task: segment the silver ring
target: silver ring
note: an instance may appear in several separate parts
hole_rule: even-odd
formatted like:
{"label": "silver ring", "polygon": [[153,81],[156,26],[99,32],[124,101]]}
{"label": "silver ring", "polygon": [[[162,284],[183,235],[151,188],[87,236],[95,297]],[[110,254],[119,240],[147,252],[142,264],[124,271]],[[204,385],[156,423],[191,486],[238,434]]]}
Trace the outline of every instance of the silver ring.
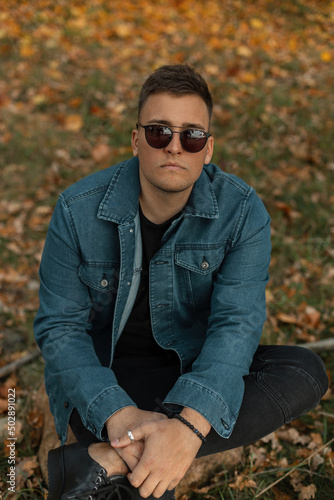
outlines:
{"label": "silver ring", "polygon": [[127,434],[130,439],[132,443],[133,441],[134,443],[135,439],[130,429],[129,431],[128,429]]}

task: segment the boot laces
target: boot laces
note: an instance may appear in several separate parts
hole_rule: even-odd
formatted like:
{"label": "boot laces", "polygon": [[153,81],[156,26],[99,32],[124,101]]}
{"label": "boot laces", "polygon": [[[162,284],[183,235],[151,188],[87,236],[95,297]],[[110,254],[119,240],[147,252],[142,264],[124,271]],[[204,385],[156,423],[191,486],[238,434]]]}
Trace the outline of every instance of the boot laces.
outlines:
{"label": "boot laces", "polygon": [[[79,493],[75,496],[75,500],[131,500],[133,496],[131,489],[127,486],[122,484],[118,484],[113,482],[97,488],[93,490]],[[122,495],[122,491],[126,495]]]}

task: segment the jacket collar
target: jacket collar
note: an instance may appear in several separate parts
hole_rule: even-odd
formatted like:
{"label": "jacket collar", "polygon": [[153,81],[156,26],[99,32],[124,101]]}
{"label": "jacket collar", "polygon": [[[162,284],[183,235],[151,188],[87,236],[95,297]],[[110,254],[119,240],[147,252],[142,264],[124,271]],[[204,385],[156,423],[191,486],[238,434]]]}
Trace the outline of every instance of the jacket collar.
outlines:
{"label": "jacket collar", "polygon": [[[118,224],[126,224],[132,222],[137,213],[140,189],[139,172],[139,162],[137,156],[120,164],[115,173],[109,185],[106,193],[99,207],[98,214],[98,218],[114,222]],[[215,194],[208,176],[204,168],[199,178],[195,183],[188,201],[184,210],[184,216],[195,216],[207,218],[218,218],[218,206]]]}

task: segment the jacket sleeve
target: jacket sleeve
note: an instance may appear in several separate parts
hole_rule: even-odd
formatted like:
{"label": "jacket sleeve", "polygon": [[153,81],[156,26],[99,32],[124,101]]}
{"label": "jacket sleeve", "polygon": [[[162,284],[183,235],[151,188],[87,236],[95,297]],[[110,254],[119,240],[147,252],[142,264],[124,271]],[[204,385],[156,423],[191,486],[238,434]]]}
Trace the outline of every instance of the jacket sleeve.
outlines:
{"label": "jacket sleeve", "polygon": [[89,320],[92,304],[88,288],[77,276],[82,257],[69,207],[61,196],[57,204],[51,221],[46,240],[40,267],[40,306],[34,324],[35,337],[45,361],[45,382],[50,401],[50,408],[54,415],[57,429],[61,435],[65,432],[61,424],[64,420],[64,407],[69,414],[73,407],[77,409],[86,428],[92,432],[100,439],[105,422],[116,410],[135,404],[119,386],[112,370],[107,367],[102,366],[95,352],[91,336],[89,335],[90,325]]}
{"label": "jacket sleeve", "polygon": [[204,416],[221,436],[228,438],[231,434],[239,412],[244,392],[244,382],[243,377],[247,375],[260,339],[264,322],[266,318],[265,287],[269,279],[268,272],[271,248],[270,237],[270,218],[261,201],[253,191],[248,201],[248,207],[245,211],[235,239],[224,259],[214,280],[211,304],[211,310],[205,342],[199,355],[192,365],[191,371],[182,375],[165,399],[167,406],[175,404],[192,408]]}

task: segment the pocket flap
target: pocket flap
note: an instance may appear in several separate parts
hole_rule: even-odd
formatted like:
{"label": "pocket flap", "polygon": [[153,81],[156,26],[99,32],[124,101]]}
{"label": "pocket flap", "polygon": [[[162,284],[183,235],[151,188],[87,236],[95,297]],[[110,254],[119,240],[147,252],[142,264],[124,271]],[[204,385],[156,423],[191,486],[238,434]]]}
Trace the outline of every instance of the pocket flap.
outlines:
{"label": "pocket flap", "polygon": [[175,263],[177,265],[203,275],[209,274],[216,270],[220,265],[224,256],[224,248],[221,246],[212,248],[206,246],[201,248],[197,246],[194,248],[187,248],[177,247],[175,255]]}
{"label": "pocket flap", "polygon": [[79,277],[85,284],[94,289],[99,291],[104,292],[116,291],[118,287],[119,275],[119,265],[115,263],[106,262],[96,263],[89,263],[85,262],[80,265],[78,273]]}

